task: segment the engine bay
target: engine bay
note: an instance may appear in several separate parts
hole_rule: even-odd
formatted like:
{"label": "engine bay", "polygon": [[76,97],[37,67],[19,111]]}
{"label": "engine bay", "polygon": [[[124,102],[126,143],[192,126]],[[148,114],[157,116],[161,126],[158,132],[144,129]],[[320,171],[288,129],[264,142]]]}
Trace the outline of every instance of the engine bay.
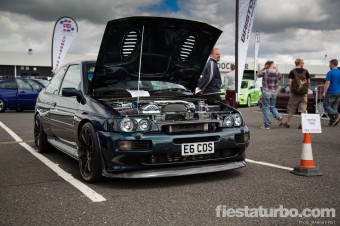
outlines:
{"label": "engine bay", "polygon": [[122,116],[147,115],[151,119],[156,122],[172,122],[198,120],[202,120],[206,121],[213,120],[223,121],[225,117],[232,114],[237,113],[237,111],[232,108],[225,105],[214,102],[204,99],[195,98],[191,98],[186,100],[180,100],[172,99],[168,100],[150,99],[143,99],[138,101],[116,100],[106,100],[105,102],[109,105],[115,110]]}

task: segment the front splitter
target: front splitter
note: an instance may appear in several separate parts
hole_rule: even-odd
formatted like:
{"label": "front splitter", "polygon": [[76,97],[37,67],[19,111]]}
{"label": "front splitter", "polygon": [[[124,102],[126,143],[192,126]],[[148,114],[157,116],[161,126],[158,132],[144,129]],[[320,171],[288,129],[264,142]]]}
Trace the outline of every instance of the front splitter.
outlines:
{"label": "front splitter", "polygon": [[113,173],[103,172],[103,176],[113,178],[150,178],[171,177],[189,175],[209,173],[216,172],[225,171],[240,168],[246,166],[246,161],[238,161],[236,162],[230,162],[218,163],[206,165],[197,165],[177,167],[165,168],[152,169],[135,171],[120,173]]}

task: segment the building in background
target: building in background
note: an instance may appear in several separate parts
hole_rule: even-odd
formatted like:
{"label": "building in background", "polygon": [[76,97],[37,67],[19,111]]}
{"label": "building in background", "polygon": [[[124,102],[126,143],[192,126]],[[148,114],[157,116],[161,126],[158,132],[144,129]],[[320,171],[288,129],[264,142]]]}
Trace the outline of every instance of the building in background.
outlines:
{"label": "building in background", "polygon": [[[52,72],[51,57],[51,53],[41,53],[33,52],[30,48],[28,52],[0,52],[0,79],[6,78],[19,77],[50,78]],[[306,64],[306,68],[308,70],[312,77],[325,77],[326,73],[329,71],[329,67],[325,65],[310,65]],[[96,60],[97,56],[95,55],[67,54],[62,64],[64,64],[75,61],[84,60]],[[282,83],[288,83],[288,75],[291,69],[295,68],[294,63],[290,64],[284,64],[276,63],[278,69],[284,76]],[[253,79],[254,77],[254,62],[246,62],[244,76],[244,78]],[[220,61],[218,64],[222,77],[223,76],[230,71],[230,67],[233,62],[225,61]],[[263,68],[264,63],[258,63],[256,70]]]}
{"label": "building in background", "polygon": [[[18,77],[26,77],[47,79],[51,77],[52,72],[51,55],[50,53],[39,53],[33,52],[31,49],[27,52],[0,52],[0,79]],[[93,55],[67,54],[62,64],[80,60],[96,60],[97,56]]]}
{"label": "building in background", "polygon": [[[310,72],[311,77],[325,78],[326,75],[330,68],[326,65],[311,65],[305,64],[305,68]],[[283,76],[283,78],[280,83],[284,84],[288,83],[288,77],[290,72],[295,66],[294,62],[291,63],[293,64],[287,64],[275,63],[279,71]],[[254,62],[247,62],[246,61],[244,74],[243,78],[246,79],[254,79]],[[217,63],[222,77],[227,73],[230,71],[230,66],[235,62],[227,61],[221,61]],[[264,63],[258,63],[257,66],[256,71],[264,67]],[[256,84],[262,85],[258,83]]]}

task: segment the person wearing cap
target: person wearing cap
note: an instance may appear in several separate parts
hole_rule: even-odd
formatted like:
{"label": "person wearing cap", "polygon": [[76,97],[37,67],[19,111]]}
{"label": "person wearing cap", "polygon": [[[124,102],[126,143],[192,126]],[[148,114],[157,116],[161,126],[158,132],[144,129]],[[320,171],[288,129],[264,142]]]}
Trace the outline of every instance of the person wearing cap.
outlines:
{"label": "person wearing cap", "polygon": [[338,107],[340,99],[340,70],[337,68],[338,64],[338,60],[336,59],[332,59],[329,63],[330,71],[327,73],[325,81],[325,85],[323,91],[323,95],[324,99],[323,104],[325,110],[330,118],[329,126],[335,126],[339,123],[340,119],[340,115],[338,112]]}

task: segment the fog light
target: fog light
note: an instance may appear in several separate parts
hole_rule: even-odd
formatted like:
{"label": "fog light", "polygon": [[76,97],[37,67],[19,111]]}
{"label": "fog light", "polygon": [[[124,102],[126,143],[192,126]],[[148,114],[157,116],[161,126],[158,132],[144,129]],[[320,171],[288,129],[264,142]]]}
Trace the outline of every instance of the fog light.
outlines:
{"label": "fog light", "polygon": [[132,141],[118,141],[118,143],[119,149],[123,151],[132,150]]}
{"label": "fog light", "polygon": [[250,139],[250,133],[248,132],[244,134],[244,141],[245,143],[249,141]]}

